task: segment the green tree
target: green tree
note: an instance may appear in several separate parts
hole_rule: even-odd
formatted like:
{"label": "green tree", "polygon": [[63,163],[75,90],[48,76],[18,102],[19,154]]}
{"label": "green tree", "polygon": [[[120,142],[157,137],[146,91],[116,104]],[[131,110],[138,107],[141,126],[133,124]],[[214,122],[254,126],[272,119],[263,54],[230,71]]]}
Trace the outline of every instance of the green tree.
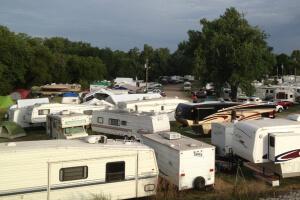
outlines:
{"label": "green tree", "polygon": [[229,8],[217,19],[210,21],[203,19],[200,22],[202,26],[202,31],[189,31],[189,38],[188,47],[192,50],[193,60],[194,71],[197,71],[202,80],[214,82],[215,85],[219,90],[226,82],[230,84],[232,91],[232,97],[236,98],[238,87],[242,87],[250,84],[254,79],[259,79],[269,72],[269,71],[274,64],[274,58],[270,47],[268,47],[266,40],[268,35],[257,27],[251,26],[244,17],[244,15],[240,13],[234,8]]}

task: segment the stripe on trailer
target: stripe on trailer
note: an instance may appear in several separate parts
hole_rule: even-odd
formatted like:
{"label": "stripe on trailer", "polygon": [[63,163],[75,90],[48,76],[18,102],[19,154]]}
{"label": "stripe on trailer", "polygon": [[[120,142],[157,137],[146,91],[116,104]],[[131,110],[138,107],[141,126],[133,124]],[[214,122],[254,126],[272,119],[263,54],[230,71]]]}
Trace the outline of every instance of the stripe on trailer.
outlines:
{"label": "stripe on trailer", "polygon": [[92,126],[103,128],[109,129],[120,130],[118,131],[132,132],[132,129],[121,128],[119,127],[115,127],[107,125],[92,124]]}
{"label": "stripe on trailer", "polygon": [[297,150],[292,150],[281,154],[275,157],[275,162],[282,162],[287,161],[300,157],[300,149],[295,149]]}

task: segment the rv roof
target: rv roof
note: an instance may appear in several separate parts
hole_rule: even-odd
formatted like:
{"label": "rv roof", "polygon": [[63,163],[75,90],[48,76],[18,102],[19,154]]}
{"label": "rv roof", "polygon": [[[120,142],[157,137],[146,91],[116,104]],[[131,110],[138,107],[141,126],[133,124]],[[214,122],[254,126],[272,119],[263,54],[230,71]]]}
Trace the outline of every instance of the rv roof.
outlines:
{"label": "rv roof", "polygon": [[257,130],[255,129],[263,128],[278,127],[295,126],[299,126],[300,128],[300,122],[295,121],[286,119],[260,119],[258,120],[253,120],[241,121],[235,124],[235,126],[240,127],[247,127]]}
{"label": "rv roof", "polygon": [[53,114],[47,115],[55,118],[72,117],[81,116],[89,117],[90,116],[85,114],[79,113],[69,113],[67,114]]}
{"label": "rv roof", "polygon": [[30,141],[15,142],[5,143],[1,143],[0,146],[0,152],[15,151],[19,150],[20,151],[34,149],[40,149],[42,150],[48,148],[56,148],[54,149],[62,148],[66,149],[75,148],[89,148],[116,149],[120,149],[124,150],[129,149],[137,149],[135,150],[150,149],[147,146],[137,142],[125,142],[122,140],[116,140],[108,139],[106,144],[99,143],[93,144],[87,142],[83,139],[75,139],[73,140],[52,140]]}
{"label": "rv roof", "polygon": [[163,137],[161,133],[157,134],[157,133],[153,134],[144,134],[143,137],[145,137],[167,146],[178,151],[182,151],[189,150],[197,149],[212,148],[213,146],[198,140],[193,139],[182,135],[181,134],[181,138],[179,139],[170,140]]}
{"label": "rv roof", "polygon": [[113,113],[123,115],[141,116],[154,116],[158,114],[159,113],[151,112],[131,112],[127,110],[115,109],[109,109],[105,110],[99,110],[94,112],[100,112]]}
{"label": "rv roof", "polygon": [[169,102],[174,101],[180,103],[187,103],[188,101],[183,99],[177,98],[173,98],[166,97],[162,98],[157,98],[151,99],[147,99],[140,101],[142,100],[135,100],[124,102],[119,102],[121,103],[130,104],[135,103],[139,103],[143,104],[141,103],[152,102]]}
{"label": "rv roof", "polygon": [[205,102],[195,103],[189,102],[185,104],[190,105],[199,105],[214,104],[222,104],[220,103],[225,104],[237,104],[235,105],[241,104],[237,102],[223,101],[203,101]]}

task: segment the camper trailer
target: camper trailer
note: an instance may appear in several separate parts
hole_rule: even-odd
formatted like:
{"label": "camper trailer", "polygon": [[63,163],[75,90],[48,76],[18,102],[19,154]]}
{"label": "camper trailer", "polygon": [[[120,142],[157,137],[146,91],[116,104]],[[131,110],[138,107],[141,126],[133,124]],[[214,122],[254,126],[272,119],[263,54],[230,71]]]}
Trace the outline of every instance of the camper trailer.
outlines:
{"label": "camper trailer", "polygon": [[273,118],[277,106],[270,104],[262,104],[250,103],[244,104],[237,102],[213,101],[208,101],[200,103],[179,103],[176,109],[175,120],[186,126],[196,126],[201,127],[202,131],[199,132],[207,133],[211,133],[211,123],[216,122],[229,122],[233,120],[239,120],[258,119],[262,117],[268,117]]}
{"label": "camper trailer", "polygon": [[7,143],[0,144],[0,171],[1,169],[0,199],[7,200],[72,200],[93,199],[97,197],[108,199],[123,199],[136,198],[155,195],[158,177],[158,170],[154,150],[142,144],[134,142],[128,142],[106,139],[105,136],[89,136],[86,140],[82,139],[72,140],[56,140],[34,141]]}
{"label": "camper trailer", "polygon": [[215,170],[215,147],[200,141],[187,137],[175,132],[165,132],[157,134],[150,134],[142,135],[142,142],[148,146],[154,149],[156,154],[159,171],[161,176],[170,182],[178,187],[178,190],[182,190],[194,188],[195,189],[201,189],[207,186],[210,186],[214,184]]}
{"label": "camper trailer", "polygon": [[84,137],[88,136],[87,131],[86,133],[85,127],[90,125],[91,121],[91,119],[89,115],[75,113],[71,113],[68,111],[62,111],[62,113],[58,114],[53,114],[47,115],[46,130],[50,138],[59,139],[72,139]]}
{"label": "camper trailer", "polygon": [[176,108],[179,103],[186,103],[189,101],[177,98],[160,98],[158,99],[141,100],[135,101],[122,102],[117,105],[121,109],[129,109],[130,111],[145,112],[155,112],[164,113],[168,115],[170,121],[175,121],[175,112]]}
{"label": "camper trailer", "polygon": [[242,121],[235,124],[232,142],[233,153],[238,156],[244,159],[263,167],[267,170],[274,172],[284,178],[287,177],[300,176],[300,156],[299,152],[300,146],[299,142],[300,138],[300,122],[289,119],[262,119],[260,120],[256,120]]}
{"label": "camper trailer", "polygon": [[22,127],[27,127],[32,126],[24,120],[24,117],[27,111],[27,109],[29,106],[33,106],[36,104],[49,104],[49,99],[47,98],[39,98],[35,99],[23,99],[17,100],[17,104],[11,106],[8,110],[8,120],[16,123]]}
{"label": "camper trailer", "polygon": [[170,131],[170,125],[168,117],[166,114],[162,114],[151,112],[132,112],[124,110],[99,110],[93,112],[91,127],[92,127],[92,131],[102,133],[120,136],[127,138],[132,138],[139,139],[141,134],[158,133],[156,132]]}
{"label": "camper trailer", "polygon": [[15,112],[12,117],[9,117],[9,119],[17,123],[23,127],[41,126],[45,125],[46,121],[46,116],[49,114],[57,114],[63,111],[67,111],[77,113],[81,113],[89,115],[91,119],[92,111],[95,110],[100,110],[105,108],[107,106],[97,106],[77,104],[64,104],[54,103],[50,103],[48,104],[36,104],[34,105],[21,108],[21,112]]}

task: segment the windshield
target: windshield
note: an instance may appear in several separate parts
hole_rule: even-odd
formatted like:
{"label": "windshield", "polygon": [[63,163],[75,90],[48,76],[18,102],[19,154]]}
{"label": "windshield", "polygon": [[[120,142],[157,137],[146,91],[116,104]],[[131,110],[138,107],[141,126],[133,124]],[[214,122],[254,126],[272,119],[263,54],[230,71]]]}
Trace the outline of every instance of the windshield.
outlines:
{"label": "windshield", "polygon": [[84,127],[80,126],[76,127],[72,127],[66,128],[65,129],[64,133],[67,134],[73,134],[84,133],[85,132]]}

